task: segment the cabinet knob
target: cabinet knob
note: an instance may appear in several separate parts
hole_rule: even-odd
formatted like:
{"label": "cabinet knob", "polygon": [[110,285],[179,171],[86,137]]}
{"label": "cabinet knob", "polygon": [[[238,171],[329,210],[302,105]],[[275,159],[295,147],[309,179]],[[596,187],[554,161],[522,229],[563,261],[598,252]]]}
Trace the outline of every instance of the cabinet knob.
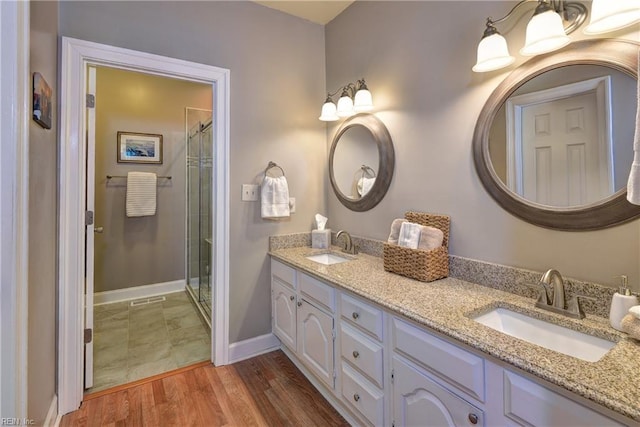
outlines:
{"label": "cabinet knob", "polygon": [[474,425],[478,423],[478,416],[476,414],[470,413],[468,416],[468,418],[472,425],[473,423]]}
{"label": "cabinet knob", "polygon": [[358,358],[359,356],[359,352],[356,350],[354,350],[353,353],[352,352],[354,358]]}
{"label": "cabinet knob", "polygon": [[360,398],[359,394],[355,393],[353,397],[356,402],[357,402],[361,399]]}
{"label": "cabinet knob", "polygon": [[290,296],[290,300],[293,301],[295,298],[295,296]]}
{"label": "cabinet knob", "polygon": [[104,229],[103,227],[95,227],[94,230],[95,233],[103,233]]}
{"label": "cabinet knob", "polygon": [[353,312],[352,314],[352,318],[355,320],[357,320],[359,318],[359,314],[357,312]]}
{"label": "cabinet knob", "polygon": [[297,306],[300,307],[302,306],[302,301],[298,301]]}

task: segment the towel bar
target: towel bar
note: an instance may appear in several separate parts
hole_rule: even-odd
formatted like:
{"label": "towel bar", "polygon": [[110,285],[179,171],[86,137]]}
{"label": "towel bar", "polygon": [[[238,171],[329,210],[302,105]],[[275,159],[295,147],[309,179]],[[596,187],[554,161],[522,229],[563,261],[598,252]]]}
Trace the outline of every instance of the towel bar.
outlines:
{"label": "towel bar", "polygon": [[[106,175],[107,180],[108,179],[117,178],[127,178],[127,176],[119,175]],[[166,179],[172,179],[172,176],[157,176],[157,178]]]}

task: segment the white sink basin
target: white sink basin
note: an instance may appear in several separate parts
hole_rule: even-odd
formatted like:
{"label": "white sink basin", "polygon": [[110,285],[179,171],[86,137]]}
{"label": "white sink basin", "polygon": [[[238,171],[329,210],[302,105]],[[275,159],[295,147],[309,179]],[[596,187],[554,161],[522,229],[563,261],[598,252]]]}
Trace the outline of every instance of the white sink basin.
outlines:
{"label": "white sink basin", "polygon": [[332,265],[352,260],[350,258],[344,257],[338,254],[332,252],[330,253],[325,253],[308,256],[306,258],[312,261],[325,265]]}
{"label": "white sink basin", "polygon": [[496,308],[484,314],[474,317],[473,320],[501,332],[543,347],[552,350],[590,362],[595,362],[602,358],[616,343],[610,341],[579,332],[503,308]]}

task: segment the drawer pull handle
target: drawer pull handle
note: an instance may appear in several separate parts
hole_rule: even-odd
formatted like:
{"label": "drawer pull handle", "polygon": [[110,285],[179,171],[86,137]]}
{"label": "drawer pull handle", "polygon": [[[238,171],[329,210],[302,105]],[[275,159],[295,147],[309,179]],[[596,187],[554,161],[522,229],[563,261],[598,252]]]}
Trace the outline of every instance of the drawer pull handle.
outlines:
{"label": "drawer pull handle", "polygon": [[355,320],[357,320],[359,318],[359,314],[357,312],[353,312],[352,314],[352,318]]}
{"label": "drawer pull handle", "polygon": [[353,353],[352,352],[354,358],[358,358],[359,356],[359,352],[356,350],[354,350]]}
{"label": "drawer pull handle", "polygon": [[361,399],[360,398],[359,394],[355,393],[353,397],[356,402],[357,402]]}
{"label": "drawer pull handle", "polygon": [[290,300],[292,301],[296,298],[294,296],[290,296]]}
{"label": "drawer pull handle", "polygon": [[478,416],[476,414],[470,413],[468,416],[468,418],[472,425],[473,423],[474,425],[478,423]]}
{"label": "drawer pull handle", "polygon": [[302,306],[302,301],[298,301],[297,306],[300,307]]}

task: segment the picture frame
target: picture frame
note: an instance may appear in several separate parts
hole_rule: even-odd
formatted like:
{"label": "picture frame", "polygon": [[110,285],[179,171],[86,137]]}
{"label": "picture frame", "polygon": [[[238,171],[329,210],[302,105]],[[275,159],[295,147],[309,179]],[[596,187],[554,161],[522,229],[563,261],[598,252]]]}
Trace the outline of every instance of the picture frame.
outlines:
{"label": "picture frame", "polygon": [[33,109],[32,114],[33,120],[45,129],[51,129],[52,117],[52,90],[43,77],[39,72],[33,72]]}
{"label": "picture frame", "polygon": [[117,163],[163,164],[163,135],[159,134],[153,134],[133,132],[117,131]]}

